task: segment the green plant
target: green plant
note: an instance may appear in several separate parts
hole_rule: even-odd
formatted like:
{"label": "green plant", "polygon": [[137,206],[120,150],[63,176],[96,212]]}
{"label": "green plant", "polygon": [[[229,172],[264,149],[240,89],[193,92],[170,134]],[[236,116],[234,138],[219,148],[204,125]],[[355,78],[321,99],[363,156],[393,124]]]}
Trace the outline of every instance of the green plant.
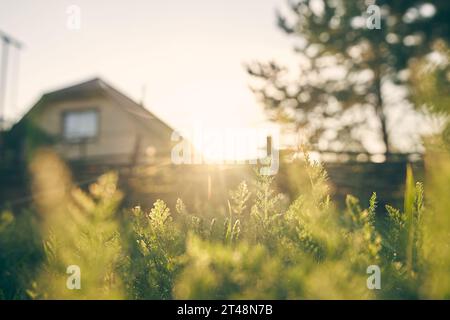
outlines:
{"label": "green plant", "polygon": [[[345,210],[336,209],[329,197],[326,173],[321,165],[305,157],[305,178],[302,182],[302,193],[291,203],[273,189],[271,177],[257,176],[253,185],[240,184],[231,192],[227,214],[208,213],[193,214],[179,198],[173,214],[162,200],[157,200],[149,211],[138,208],[119,210],[121,195],[117,188],[117,176],[113,174],[103,176],[85,192],[70,185],[63,169],[48,171],[61,165],[53,156],[41,158],[38,167],[34,167],[35,187],[48,194],[55,183],[58,187],[51,195],[39,197],[36,202],[39,214],[28,215],[21,226],[20,218],[6,212],[0,218],[0,297],[5,298],[71,298],[192,299],[372,299],[449,298],[450,236],[448,189],[450,174],[448,155],[435,154],[426,186],[431,194],[425,207],[423,184],[414,182],[411,168],[407,169],[404,204],[402,210],[387,206],[385,224],[375,225],[377,198],[374,193],[366,207],[353,196],[347,196]],[[380,290],[369,290],[366,285],[368,266],[377,265],[381,268],[382,286]],[[81,267],[81,290],[69,290],[66,286],[68,264]],[[20,239],[21,230],[29,230]]]}

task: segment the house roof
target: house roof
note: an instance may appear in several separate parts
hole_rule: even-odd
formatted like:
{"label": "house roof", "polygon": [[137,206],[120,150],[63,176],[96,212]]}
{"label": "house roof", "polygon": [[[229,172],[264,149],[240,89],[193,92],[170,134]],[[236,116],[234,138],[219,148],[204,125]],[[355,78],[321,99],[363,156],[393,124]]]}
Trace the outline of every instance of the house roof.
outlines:
{"label": "house roof", "polygon": [[22,118],[16,125],[20,123],[40,105],[49,102],[54,102],[74,98],[74,99],[85,98],[100,94],[103,94],[117,102],[121,107],[138,121],[145,125],[149,125],[146,120],[156,120],[168,130],[173,131],[172,128],[140,104],[136,102],[100,78],[95,78],[67,87],[46,93],[40,99]]}

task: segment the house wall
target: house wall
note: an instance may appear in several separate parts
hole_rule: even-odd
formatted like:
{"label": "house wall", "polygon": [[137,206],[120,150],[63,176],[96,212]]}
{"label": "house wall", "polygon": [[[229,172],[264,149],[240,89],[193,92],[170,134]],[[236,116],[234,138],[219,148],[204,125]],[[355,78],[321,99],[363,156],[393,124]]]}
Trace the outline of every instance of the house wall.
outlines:
{"label": "house wall", "polygon": [[[33,118],[33,122],[56,139],[55,150],[64,158],[70,160],[97,160],[103,162],[114,162],[127,163],[131,161],[144,162],[151,160],[150,155],[163,156],[170,155],[170,132],[158,119],[137,118],[128,112],[123,110],[122,106],[112,99],[102,96],[69,100],[57,102],[50,102],[42,106]],[[86,109],[97,109],[99,121],[97,137],[83,143],[75,143],[66,141],[63,136],[63,116],[65,112],[73,110],[83,110]],[[135,157],[137,147],[139,151]]]}

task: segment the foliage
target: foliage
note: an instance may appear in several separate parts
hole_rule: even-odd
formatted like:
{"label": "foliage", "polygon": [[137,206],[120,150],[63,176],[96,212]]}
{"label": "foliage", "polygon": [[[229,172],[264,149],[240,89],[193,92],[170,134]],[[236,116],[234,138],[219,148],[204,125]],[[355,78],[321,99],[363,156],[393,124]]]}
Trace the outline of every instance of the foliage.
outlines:
{"label": "foliage", "polygon": [[422,59],[416,61],[412,64],[410,81],[412,89],[412,94],[417,107],[440,118],[443,122],[442,138],[445,143],[450,147],[450,63],[450,50],[445,43],[440,42],[435,45],[435,55],[430,55]]}
{"label": "foliage", "polygon": [[27,161],[31,160],[35,151],[42,147],[50,145],[56,141],[55,137],[51,136],[28,119],[25,118],[16,124],[9,130],[2,133],[2,150],[3,156],[1,165],[8,169],[15,167],[19,164],[23,165]]}
{"label": "foliage", "polygon": [[44,251],[41,242],[41,236],[37,224],[36,218],[33,212],[29,211],[22,212],[20,215],[15,216],[10,211],[0,212],[0,299],[28,299],[26,291],[33,279],[44,259]]}
{"label": "foliage", "polygon": [[[35,177],[35,187],[48,196],[42,196],[37,199],[37,205],[41,219],[41,224],[45,259],[35,280],[29,284],[28,293],[31,298],[38,299],[117,299],[122,297],[122,281],[118,275],[119,268],[124,264],[124,254],[122,247],[116,215],[121,198],[121,194],[117,189],[117,175],[111,173],[100,177],[97,183],[91,185],[88,193],[70,185],[62,163],[53,154],[46,152],[41,152],[37,156],[32,165],[31,169]],[[71,290],[66,286],[68,267],[73,265],[78,266],[81,272],[82,281],[81,290]]]}
{"label": "foliage", "polygon": [[169,210],[163,201],[158,200],[149,213],[145,213],[138,206],[131,211],[133,221],[131,238],[134,242],[132,247],[130,259],[129,280],[130,297],[138,299],[168,299],[172,297],[172,289],[174,276],[179,268],[179,263],[178,258],[183,252],[183,239],[181,233],[175,226]]}
{"label": "foliage", "polygon": [[[361,139],[361,132],[373,123],[373,119],[378,121],[379,142],[385,145],[386,154],[392,150],[391,132],[399,125],[390,119],[392,108],[397,108],[411,98],[397,89],[396,97],[398,101],[391,103],[389,93],[394,85],[407,86],[407,71],[409,62],[432,51],[432,43],[438,39],[445,42],[450,39],[450,30],[448,21],[449,7],[445,1],[429,1],[425,4],[414,0],[406,1],[384,0],[371,1],[361,0],[294,0],[288,2],[287,9],[278,11],[278,26],[287,34],[295,39],[295,53],[298,58],[300,74],[294,74],[287,68],[275,62],[250,64],[247,69],[255,81],[254,90],[271,118],[290,124],[295,133],[301,130],[302,136],[317,148],[330,150],[334,149],[359,150],[365,147]],[[379,13],[380,28],[369,28],[367,24],[371,25],[377,18]],[[369,5],[376,4],[376,10],[368,12]]]}
{"label": "foliage", "polygon": [[[431,194],[430,203],[425,207],[422,184],[414,182],[411,168],[407,171],[404,206],[401,210],[387,206],[386,224],[381,229],[374,226],[375,215],[380,214],[375,193],[365,208],[355,197],[348,196],[345,210],[339,211],[329,199],[326,174],[322,166],[306,157],[304,162],[306,173],[301,194],[291,203],[273,190],[271,177],[257,176],[253,184],[241,183],[230,194],[227,214],[204,215],[191,213],[182,201],[178,200],[173,213],[161,199],[148,211],[139,207],[119,210],[120,192],[116,189],[117,177],[111,174],[104,176],[87,192],[71,187],[61,167],[57,180],[50,180],[47,168],[53,168],[52,176],[60,163],[51,156],[44,156],[33,168],[36,189],[49,193],[45,181],[57,185],[57,191],[48,197],[42,196],[37,200],[39,231],[43,245],[32,252],[23,251],[21,241],[14,235],[21,232],[10,214],[3,213],[0,226],[1,293],[3,298],[25,298],[44,299],[94,299],[99,298],[164,299],[364,299],[449,298],[450,237],[448,211],[450,207],[446,195],[450,174],[447,158],[435,163],[439,171],[429,179]],[[81,290],[70,290],[66,288],[67,265],[78,265],[81,269]],[[380,290],[369,290],[366,285],[367,267],[377,265],[381,268],[382,286]],[[18,269],[22,276],[12,275]]]}

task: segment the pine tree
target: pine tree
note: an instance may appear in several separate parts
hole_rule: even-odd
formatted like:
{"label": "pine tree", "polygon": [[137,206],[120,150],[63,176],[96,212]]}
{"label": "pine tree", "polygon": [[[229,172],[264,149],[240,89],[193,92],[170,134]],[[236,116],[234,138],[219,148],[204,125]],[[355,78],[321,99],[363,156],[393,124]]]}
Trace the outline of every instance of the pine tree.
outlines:
{"label": "pine tree", "polygon": [[[450,39],[450,21],[445,18],[450,12],[450,7],[447,1],[429,1],[425,4],[411,0],[407,1],[385,0],[373,1],[357,0],[353,1],[341,0],[291,0],[289,4],[289,12],[285,14],[278,13],[278,25],[284,32],[297,40],[295,50],[300,62],[300,72],[293,81],[289,71],[275,62],[250,64],[247,70],[259,82],[253,88],[271,118],[289,123],[295,132],[301,132],[315,148],[354,150],[364,149],[361,132],[371,123],[369,119],[378,119],[379,140],[388,155],[394,148],[391,131],[400,124],[388,120],[393,110],[411,99],[406,93],[403,99],[394,103],[388,102],[388,86],[397,85],[399,89],[406,86],[408,63],[413,59],[424,55],[432,50],[431,44],[437,39]],[[402,94],[396,94],[400,99]]]}

